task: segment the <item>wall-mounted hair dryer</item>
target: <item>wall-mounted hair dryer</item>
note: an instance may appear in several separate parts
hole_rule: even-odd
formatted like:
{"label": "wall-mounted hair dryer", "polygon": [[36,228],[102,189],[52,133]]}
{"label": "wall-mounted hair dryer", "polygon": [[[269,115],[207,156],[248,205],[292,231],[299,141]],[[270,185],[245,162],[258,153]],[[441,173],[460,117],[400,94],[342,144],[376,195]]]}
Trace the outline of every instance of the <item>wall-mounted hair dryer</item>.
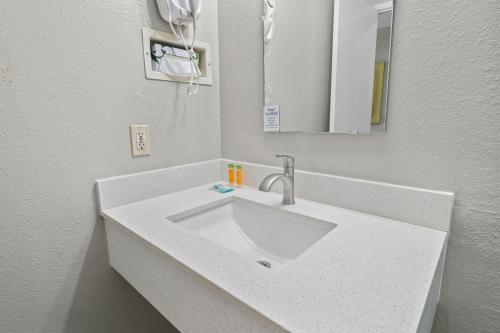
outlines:
{"label": "wall-mounted hair dryer", "polygon": [[[264,52],[266,59],[271,53],[270,45],[274,35],[274,13],[276,9],[276,0],[263,0],[263,9],[264,15],[262,16],[264,33]],[[272,95],[273,94],[271,86],[268,81],[264,81],[265,98],[266,104],[269,102]]]}
{"label": "wall-mounted hair dryer", "polygon": [[[201,73],[196,60],[196,53],[194,50],[197,28],[197,21],[201,13],[202,7],[202,0],[157,0],[157,3],[161,17],[168,22],[172,31],[176,38],[182,39],[186,50],[189,52],[192,63],[194,69],[189,83],[188,94],[191,95],[198,93],[199,83],[199,78]],[[192,26],[193,30],[191,43],[189,46],[183,34],[183,26]],[[196,84],[193,90],[193,85],[196,78]]]}
{"label": "wall-mounted hair dryer", "polygon": [[166,21],[178,25],[189,25],[194,23],[199,17],[201,13],[202,5],[202,0],[157,0],[157,4],[160,12],[161,17]]}
{"label": "wall-mounted hair dryer", "polygon": [[264,24],[264,37],[265,43],[269,43],[272,39],[274,35],[274,26],[273,15],[276,8],[276,5],[275,0],[263,0],[264,10],[264,18],[263,16]]}

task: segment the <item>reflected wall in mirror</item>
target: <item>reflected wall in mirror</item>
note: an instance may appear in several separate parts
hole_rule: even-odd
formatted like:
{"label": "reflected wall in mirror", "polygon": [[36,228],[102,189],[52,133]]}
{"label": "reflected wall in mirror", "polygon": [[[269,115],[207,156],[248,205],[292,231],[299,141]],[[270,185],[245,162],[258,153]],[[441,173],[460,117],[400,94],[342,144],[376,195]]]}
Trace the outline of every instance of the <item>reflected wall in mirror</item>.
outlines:
{"label": "reflected wall in mirror", "polygon": [[359,134],[374,134],[385,133],[387,107],[393,13],[393,1],[381,0],[310,0],[306,2],[299,0],[264,0],[264,89],[265,93],[264,110],[264,127],[266,131],[293,132],[317,132]]}

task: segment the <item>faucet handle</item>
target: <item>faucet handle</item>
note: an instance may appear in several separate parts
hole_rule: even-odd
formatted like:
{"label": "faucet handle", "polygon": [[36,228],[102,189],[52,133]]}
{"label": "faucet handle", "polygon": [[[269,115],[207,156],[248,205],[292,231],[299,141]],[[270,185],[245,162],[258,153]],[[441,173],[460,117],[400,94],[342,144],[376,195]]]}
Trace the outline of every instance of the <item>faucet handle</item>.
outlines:
{"label": "faucet handle", "polygon": [[278,158],[283,158],[283,170],[284,174],[289,175],[293,175],[294,173],[294,162],[295,160],[293,156],[289,155],[278,154],[274,156]]}

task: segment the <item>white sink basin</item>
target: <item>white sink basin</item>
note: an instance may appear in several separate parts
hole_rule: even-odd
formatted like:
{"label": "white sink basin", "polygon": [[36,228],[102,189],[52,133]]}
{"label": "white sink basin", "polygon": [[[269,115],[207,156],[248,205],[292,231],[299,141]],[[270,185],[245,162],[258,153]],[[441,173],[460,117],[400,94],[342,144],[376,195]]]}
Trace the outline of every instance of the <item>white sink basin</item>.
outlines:
{"label": "white sink basin", "polygon": [[167,218],[169,220],[187,229],[195,232],[201,236],[236,253],[249,258],[269,268],[275,269],[282,267],[289,261],[296,258],[336,227],[335,224],[294,213],[281,209],[234,197],[220,200],[220,201],[183,212]]}

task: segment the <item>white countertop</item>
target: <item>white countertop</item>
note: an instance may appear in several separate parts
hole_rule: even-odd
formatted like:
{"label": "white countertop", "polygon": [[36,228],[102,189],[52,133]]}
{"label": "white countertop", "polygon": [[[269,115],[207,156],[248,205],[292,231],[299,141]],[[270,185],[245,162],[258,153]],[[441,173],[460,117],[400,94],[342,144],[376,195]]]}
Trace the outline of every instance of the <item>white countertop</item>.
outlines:
{"label": "white countertop", "polygon": [[236,196],[268,205],[277,206],[281,201],[281,194],[259,192],[255,189],[246,187],[224,195],[211,190],[212,184],[197,187],[105,210],[101,213],[136,234],[285,329],[294,332],[416,332],[446,239],[446,233],[439,231],[297,198],[296,205],[280,208],[337,224],[336,228],[303,254],[280,270],[269,270],[167,220],[169,216],[231,196]]}

